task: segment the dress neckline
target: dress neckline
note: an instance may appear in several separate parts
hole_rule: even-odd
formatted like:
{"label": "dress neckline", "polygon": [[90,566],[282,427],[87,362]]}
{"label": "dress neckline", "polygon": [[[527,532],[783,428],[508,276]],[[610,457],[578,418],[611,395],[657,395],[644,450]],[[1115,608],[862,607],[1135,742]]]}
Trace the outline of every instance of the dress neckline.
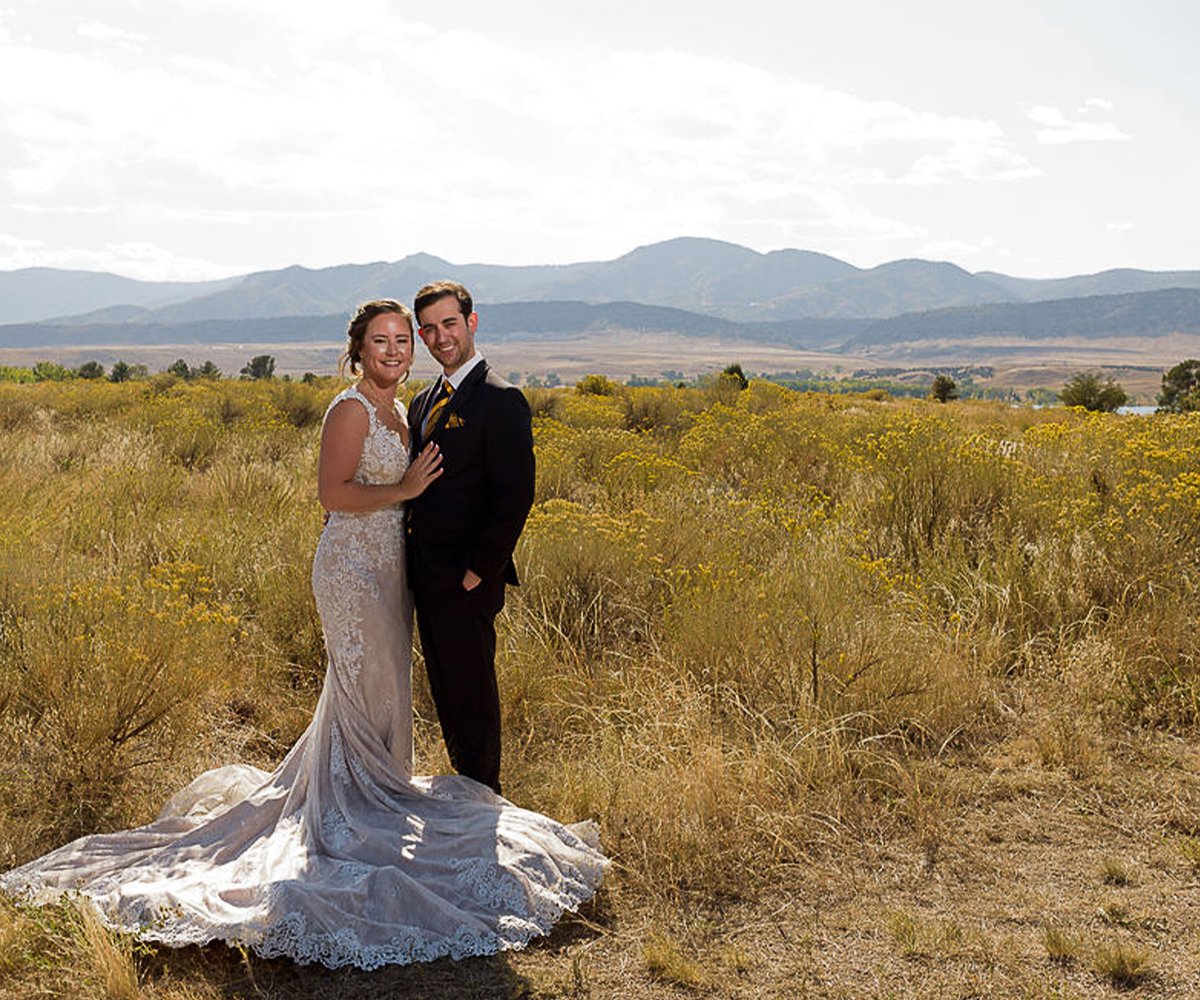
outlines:
{"label": "dress neckline", "polygon": [[389,433],[399,438],[406,448],[411,444],[407,433],[408,427],[404,412],[398,400],[393,400],[393,406],[392,411],[401,427],[400,431],[391,427],[381,419],[377,405],[363,392],[359,388],[357,383],[344,390],[344,395],[351,395],[362,401],[367,409],[372,431],[377,427],[381,427]]}

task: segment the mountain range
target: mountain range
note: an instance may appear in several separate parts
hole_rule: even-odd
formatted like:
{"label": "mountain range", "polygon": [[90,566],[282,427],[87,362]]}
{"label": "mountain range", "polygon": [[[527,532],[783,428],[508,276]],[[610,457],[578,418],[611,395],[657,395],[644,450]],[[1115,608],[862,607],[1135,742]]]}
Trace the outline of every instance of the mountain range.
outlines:
{"label": "mountain range", "polygon": [[971,273],[951,263],[903,259],[864,269],[824,254],[794,249],[763,253],[719,240],[681,238],[641,247],[611,261],[535,266],[457,265],[425,253],[394,261],[312,269],[296,266],[210,282],[144,282],[103,273],[35,268],[0,273],[0,346],[243,342],[337,340],[354,305],[369,298],[409,295],[427,281],[450,277],[470,286],[484,312],[484,328],[491,337],[536,339],[581,336],[599,330],[647,330],[746,339],[811,348],[860,348],[916,340],[1008,336],[1034,340],[1061,337],[1139,337],[1200,333],[1200,271],[1157,272],[1127,269],[1054,279],[1025,279],[992,272]]}

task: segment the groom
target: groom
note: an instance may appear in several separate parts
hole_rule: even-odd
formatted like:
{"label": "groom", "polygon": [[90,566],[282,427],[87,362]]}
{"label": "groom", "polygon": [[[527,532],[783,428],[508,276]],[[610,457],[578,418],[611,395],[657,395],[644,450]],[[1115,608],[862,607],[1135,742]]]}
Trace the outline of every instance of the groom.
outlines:
{"label": "groom", "polygon": [[444,281],[424,286],[413,302],[420,338],[443,371],[434,383],[416,395],[409,407],[413,454],[435,439],[442,455],[442,475],[408,505],[407,551],[409,577],[429,682],[450,761],[457,771],[500,792],[500,710],[494,663],[496,644],[494,619],[503,606],[506,584],[518,584],[512,554],[533,501],[535,474],[530,409],[522,392],[493,373],[474,347],[477,322],[470,293],[459,283]]}

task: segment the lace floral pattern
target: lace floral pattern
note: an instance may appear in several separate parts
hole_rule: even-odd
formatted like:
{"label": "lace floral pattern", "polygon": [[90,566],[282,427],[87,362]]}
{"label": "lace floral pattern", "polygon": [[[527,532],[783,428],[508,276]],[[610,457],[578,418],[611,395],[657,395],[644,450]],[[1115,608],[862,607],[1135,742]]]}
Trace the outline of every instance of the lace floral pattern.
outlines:
{"label": "lace floral pattern", "polygon": [[330,773],[333,779],[344,784],[349,779],[349,770],[340,729],[337,723],[333,722],[330,726],[329,733],[329,754],[328,758]]}
{"label": "lace floral pattern", "polygon": [[489,909],[520,912],[527,907],[528,900],[521,881],[494,861],[484,858],[463,858],[452,861],[450,867],[458,873],[455,882],[457,888],[471,896]]}
{"label": "lace floral pattern", "polygon": [[344,848],[352,838],[352,830],[348,821],[341,811],[335,806],[331,806],[324,811],[321,818],[321,828],[322,835],[328,844],[335,848]]}
{"label": "lace floral pattern", "polygon": [[[569,827],[515,806],[462,776],[411,776],[411,604],[405,574],[403,509],[396,507],[359,515],[332,514],[314,556],[313,587],[329,654],[325,682],[309,728],[270,775],[238,764],[207,771],[174,797],[157,821],[133,830],[84,838],[0,876],[0,891],[41,904],[73,892],[92,899],[107,924],[174,947],[220,941],[247,947],[264,957],[288,957],[298,962],[373,969],[386,964],[481,955],[523,946],[593,895],[607,866],[591,827]],[[396,482],[407,468],[407,449],[356,389],[345,390],[333,402],[355,399],[368,409],[369,428],[355,477],[366,484]]]}
{"label": "lace floral pattern", "polygon": [[[395,572],[396,561],[403,553],[403,506],[365,513],[332,512],[314,562],[313,585],[319,599],[330,612],[321,616],[328,650],[338,650],[345,676],[352,682],[358,679],[366,652],[363,613],[366,608],[378,606],[385,598],[383,589],[387,574]],[[364,407],[368,416],[368,431],[354,477],[355,481],[370,485],[398,483],[408,466],[408,450],[403,438],[380,421],[375,407],[354,386],[340,393],[330,405],[329,410],[346,400],[354,400]],[[344,567],[341,572],[329,573],[326,563],[336,560]]]}

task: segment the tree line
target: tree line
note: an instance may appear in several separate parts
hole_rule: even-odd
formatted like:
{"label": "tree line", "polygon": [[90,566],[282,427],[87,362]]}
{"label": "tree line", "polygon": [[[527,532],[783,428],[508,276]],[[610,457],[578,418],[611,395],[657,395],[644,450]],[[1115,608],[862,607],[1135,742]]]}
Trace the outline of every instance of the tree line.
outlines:
{"label": "tree line", "polygon": [[[1090,411],[1113,412],[1127,402],[1128,396],[1122,386],[1111,377],[1103,379],[1096,371],[1077,372],[1070,378],[1059,393],[1059,398],[1065,405],[1082,407]],[[1180,413],[1200,410],[1200,359],[1187,359],[1175,365],[1163,374],[1160,391],[1156,398],[1157,413]]]}
{"label": "tree line", "polygon": [[[89,360],[74,368],[43,359],[30,368],[0,366],[0,381],[30,382],[104,379],[117,383],[149,377],[148,366],[117,360],[108,371],[96,360]],[[1057,394],[1044,390],[1038,391],[1038,397],[1047,403],[1056,399],[1066,406],[1078,406],[1091,411],[1112,412],[1126,404],[1129,396],[1120,383],[1095,371],[1080,371],[1071,376]],[[1160,393],[1156,396],[1157,412],[1172,413],[1200,411],[1200,359],[1185,359],[1163,373]],[[180,357],[162,371],[184,381],[217,380],[225,376],[211,359],[193,367]],[[241,368],[237,377],[246,381],[275,378],[275,357],[268,355],[256,355]],[[940,373],[931,380],[927,395],[938,402],[947,403],[959,397],[959,386],[950,374]],[[739,364],[727,366],[719,377],[736,378],[744,386],[747,379]],[[561,384],[558,375],[554,374],[544,380],[532,377],[525,381],[531,387],[554,386]],[[827,385],[801,385],[764,373],[763,377],[800,389],[830,390]],[[317,377],[307,371],[301,378],[306,384]],[[897,384],[898,388],[909,394],[915,387]],[[854,390],[861,391],[870,387],[864,384],[854,384]],[[520,373],[512,372],[509,378],[516,383]]]}
{"label": "tree line", "polygon": [[[130,363],[119,359],[107,370],[99,361],[89,360],[74,368],[55,362],[42,360],[28,368],[0,365],[0,381],[30,382],[82,380],[105,380],[118,383],[147,378],[150,373],[147,365]],[[218,380],[225,376],[213,361],[207,360],[197,366],[192,366],[180,357],[166,367],[162,372],[185,381]],[[275,374],[275,357],[268,355],[259,355],[252,358],[241,368],[238,377],[244,380],[271,379]],[[312,372],[305,372],[303,381],[310,382],[317,378]]]}
{"label": "tree line", "polygon": [[[1080,371],[1071,376],[1057,394],[1058,401],[1067,406],[1078,406],[1090,411],[1113,412],[1128,403],[1128,393],[1112,376],[1106,378],[1096,371]],[[1200,359],[1187,359],[1170,368],[1162,377],[1161,390],[1156,399],[1158,413],[1180,413],[1200,410]],[[930,383],[929,397],[941,403],[946,403],[958,397],[958,389],[954,379],[945,374],[938,374]]]}

